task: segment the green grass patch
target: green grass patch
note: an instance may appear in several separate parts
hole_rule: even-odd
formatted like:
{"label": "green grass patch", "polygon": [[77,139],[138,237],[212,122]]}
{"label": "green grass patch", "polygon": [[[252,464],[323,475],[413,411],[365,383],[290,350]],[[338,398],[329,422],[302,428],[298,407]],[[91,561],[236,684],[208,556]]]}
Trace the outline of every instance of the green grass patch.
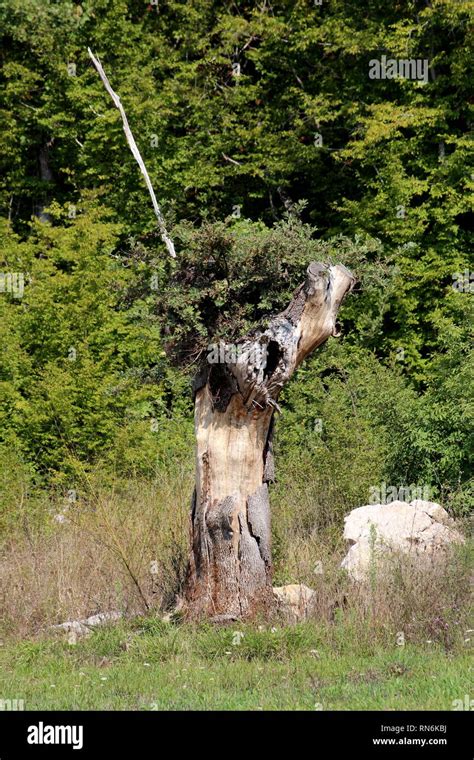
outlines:
{"label": "green grass patch", "polygon": [[24,699],[25,709],[38,710],[92,709],[97,710],[384,710],[450,710],[453,700],[462,698],[469,690],[472,674],[467,650],[447,653],[437,645],[429,644],[380,646],[370,651],[339,631],[338,647],[327,641],[327,630],[312,623],[273,628],[240,625],[229,629],[165,623],[157,619],[139,619],[132,622],[103,628],[72,646],[64,638],[8,644],[0,648],[0,696],[4,699]]}

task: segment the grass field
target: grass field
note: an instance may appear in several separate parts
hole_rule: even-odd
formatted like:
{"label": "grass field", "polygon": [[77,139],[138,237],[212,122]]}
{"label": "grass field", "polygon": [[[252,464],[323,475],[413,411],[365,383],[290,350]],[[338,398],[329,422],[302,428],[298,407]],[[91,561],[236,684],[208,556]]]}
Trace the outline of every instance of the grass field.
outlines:
{"label": "grass field", "polygon": [[[19,524],[0,552],[0,710],[3,700],[23,700],[25,710],[72,709],[101,710],[410,710],[451,710],[454,699],[463,702],[472,692],[470,588],[473,545],[468,541],[439,563],[426,566],[395,555],[383,565],[374,562],[368,584],[354,584],[340,566],[345,551],[336,528],[314,531],[314,491],[303,497],[289,489],[288,501],[276,500],[279,530],[274,539],[275,585],[298,581],[313,587],[316,596],[307,622],[285,627],[276,611],[271,623],[238,624],[225,628],[185,623],[176,615],[170,623],[161,619],[166,610],[174,609],[186,570],[189,479],[172,474],[157,485],[133,481],[111,491],[91,488],[91,508],[80,509],[77,521],[36,523],[26,521],[27,530]],[[118,623],[97,629],[88,637],[69,644],[67,635],[51,627],[66,620],[79,620],[97,612],[116,610],[127,616]],[[52,503],[53,514],[59,512],[60,504]],[[302,483],[302,478],[294,476],[290,482]]]}
{"label": "grass field", "polygon": [[[472,661],[467,651],[447,653],[437,644],[381,645],[372,650],[369,639],[353,641],[350,626],[336,624],[328,636],[328,627],[307,623],[292,627],[264,628],[245,626],[222,628],[166,623],[156,618],[144,618],[94,631],[91,636],[72,645],[62,638],[6,644],[0,647],[0,698],[5,699],[22,699],[26,710],[188,710],[410,710],[451,710],[453,700],[464,698],[472,685]],[[244,637],[234,635],[238,629]]]}

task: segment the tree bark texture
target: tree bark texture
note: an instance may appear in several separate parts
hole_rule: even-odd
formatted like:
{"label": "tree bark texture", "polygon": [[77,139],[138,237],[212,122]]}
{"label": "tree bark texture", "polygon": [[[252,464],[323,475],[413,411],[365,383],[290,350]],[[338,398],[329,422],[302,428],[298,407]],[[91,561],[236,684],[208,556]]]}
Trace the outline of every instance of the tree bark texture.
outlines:
{"label": "tree bark texture", "polygon": [[190,525],[191,548],[184,594],[185,607],[188,617],[227,621],[250,618],[258,614],[270,613],[273,607],[270,510],[268,486],[274,479],[272,444],[273,420],[280,392],[304,358],[331,336],[337,334],[336,319],[340,304],[355,282],[353,275],[342,265],[330,266],[314,262],[308,266],[306,280],[297,290],[285,311],[271,319],[267,327],[259,329],[240,341],[235,353],[222,350],[214,363],[207,362],[195,381],[196,484],[193,496]]}

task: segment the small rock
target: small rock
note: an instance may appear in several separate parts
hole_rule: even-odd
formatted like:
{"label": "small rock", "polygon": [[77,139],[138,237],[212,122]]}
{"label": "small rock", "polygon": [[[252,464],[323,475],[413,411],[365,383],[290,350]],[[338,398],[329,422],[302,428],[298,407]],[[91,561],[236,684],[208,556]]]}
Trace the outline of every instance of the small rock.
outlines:
{"label": "small rock", "polygon": [[68,635],[68,642],[75,645],[78,636],[87,636],[91,634],[93,628],[99,625],[102,625],[112,621],[116,621],[122,617],[122,613],[117,611],[99,613],[84,619],[72,621],[67,621],[63,623],[51,626],[53,629],[64,630]]}
{"label": "small rock", "polygon": [[304,584],[290,584],[280,587],[274,587],[273,592],[277,603],[278,609],[289,622],[295,623],[307,619],[311,606],[315,592]]}

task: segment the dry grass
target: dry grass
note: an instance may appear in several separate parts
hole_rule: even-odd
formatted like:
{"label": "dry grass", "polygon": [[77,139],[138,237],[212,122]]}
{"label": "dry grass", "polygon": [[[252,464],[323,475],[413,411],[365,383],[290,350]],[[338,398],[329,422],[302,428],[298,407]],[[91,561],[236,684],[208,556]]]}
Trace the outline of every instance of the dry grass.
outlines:
{"label": "dry grass", "polygon": [[[87,477],[72,504],[56,498],[44,506],[43,521],[37,521],[38,503],[33,524],[28,523],[28,510],[23,503],[22,520],[3,546],[0,557],[0,636],[6,639],[33,636],[51,625],[71,619],[81,619],[98,612],[118,610],[127,616],[171,609],[184,579],[188,546],[189,503],[193,485],[192,463],[187,461],[162,470],[158,481],[112,479],[100,473]],[[345,550],[341,537],[343,526],[316,513],[313,492],[304,485],[283,498],[277,488],[273,494],[274,526],[275,585],[302,582],[316,590],[313,617],[327,628],[327,637],[337,648],[339,636],[353,636],[369,650],[378,642],[392,645],[401,631],[407,641],[435,641],[449,650],[463,643],[468,623],[470,561],[467,547],[458,549],[446,563],[424,567],[396,557],[383,568],[376,568],[367,587],[353,586],[340,566]],[[54,517],[63,514],[63,523]]]}
{"label": "dry grass", "polygon": [[[336,641],[342,627],[360,642],[365,641],[369,650],[376,642],[391,645],[396,641],[440,643],[448,652],[457,646],[464,647],[467,629],[472,628],[472,542],[467,541],[465,546],[455,547],[445,555],[431,560],[393,554],[373,565],[368,582],[364,585],[352,583],[340,565],[348,549],[343,540],[343,516],[360,503],[344,505],[340,497],[332,508],[325,493],[317,493],[318,472],[309,480],[293,480],[289,487],[277,489],[273,499],[273,516],[275,571],[275,585],[300,582],[314,589],[316,594],[311,614],[314,619],[327,625],[328,636]],[[457,525],[467,536],[469,525]],[[343,626],[336,625],[341,619]]]}
{"label": "dry grass", "polygon": [[[109,487],[89,478],[73,503],[52,499],[41,529],[31,529],[25,521],[21,529],[4,544],[0,558],[0,634],[4,637],[21,637],[34,634],[51,624],[71,619],[83,618],[100,611],[119,610],[125,614],[143,614],[154,608],[163,609],[170,605],[179,591],[185,568],[187,548],[189,498],[192,488],[192,478],[189,468],[179,467],[172,472],[164,473],[159,482],[131,481]],[[65,518],[63,522],[56,521],[59,514]]]}

